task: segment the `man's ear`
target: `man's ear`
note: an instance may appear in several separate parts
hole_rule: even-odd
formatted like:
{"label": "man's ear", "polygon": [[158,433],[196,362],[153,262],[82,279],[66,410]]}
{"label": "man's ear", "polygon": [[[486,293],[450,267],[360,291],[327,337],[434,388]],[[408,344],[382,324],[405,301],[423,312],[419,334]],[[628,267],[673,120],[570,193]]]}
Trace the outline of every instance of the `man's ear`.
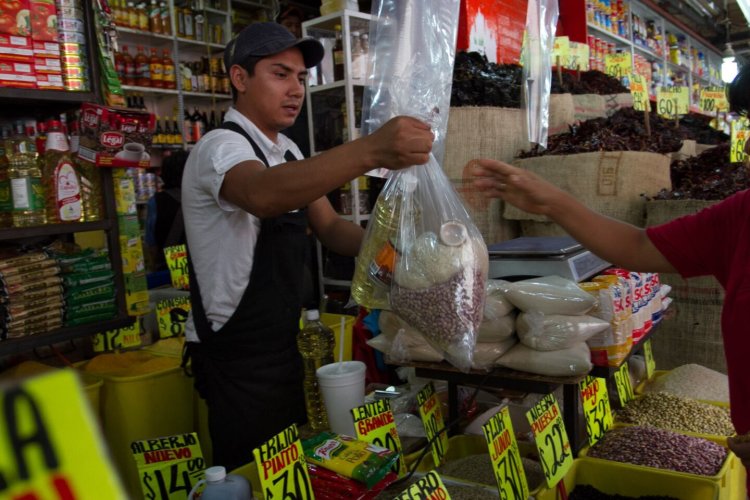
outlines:
{"label": "man's ear", "polygon": [[246,92],[247,80],[249,76],[246,70],[240,66],[235,64],[230,69],[230,79],[233,85],[237,90],[239,94]]}

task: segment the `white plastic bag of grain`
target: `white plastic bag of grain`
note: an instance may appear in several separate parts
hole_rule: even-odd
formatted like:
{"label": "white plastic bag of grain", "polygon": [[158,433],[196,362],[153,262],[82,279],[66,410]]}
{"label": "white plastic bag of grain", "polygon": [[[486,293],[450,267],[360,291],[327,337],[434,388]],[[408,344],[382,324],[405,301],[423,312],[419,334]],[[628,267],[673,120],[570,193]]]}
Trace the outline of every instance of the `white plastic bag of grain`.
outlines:
{"label": "white plastic bag of grain", "polygon": [[586,374],[592,369],[589,349],[585,342],[581,342],[569,348],[556,351],[538,351],[520,343],[516,345],[497,360],[496,364],[506,368],[549,376],[570,376]]}
{"label": "white plastic bag of grain", "polygon": [[492,368],[497,360],[518,342],[515,336],[498,342],[490,343],[478,343],[475,347],[472,368],[478,370],[488,370]]}
{"label": "white plastic bag of grain", "polygon": [[516,315],[514,311],[509,314],[501,317],[491,318],[485,317],[479,325],[478,332],[477,343],[485,343],[498,342],[512,337],[515,331]]}
{"label": "white plastic bag of grain", "polygon": [[518,308],[524,311],[536,311],[548,314],[581,315],[586,313],[596,305],[596,299],[588,293],[578,287],[575,282],[558,276],[545,276],[547,277],[534,278],[516,282],[510,284],[505,294],[506,298]]}
{"label": "white plastic bag of grain", "polygon": [[414,330],[400,329],[395,334],[382,332],[375,337],[367,341],[368,345],[384,353],[386,358],[386,362],[395,363],[404,363],[412,361],[439,362],[443,360],[442,354],[433,348],[419,333]]}
{"label": "white plastic bag of grain", "polygon": [[519,314],[516,320],[516,328],[520,342],[527,346],[540,351],[551,351],[569,348],[577,343],[585,341],[608,328],[610,324],[606,321],[586,315],[573,316],[554,314],[545,314],[538,312],[527,312]]}
{"label": "white plastic bag of grain", "polygon": [[497,318],[506,316],[512,312],[515,308],[513,304],[505,297],[505,293],[511,283],[505,280],[493,279],[489,279],[486,286],[487,293],[485,301],[484,314],[485,319]]}

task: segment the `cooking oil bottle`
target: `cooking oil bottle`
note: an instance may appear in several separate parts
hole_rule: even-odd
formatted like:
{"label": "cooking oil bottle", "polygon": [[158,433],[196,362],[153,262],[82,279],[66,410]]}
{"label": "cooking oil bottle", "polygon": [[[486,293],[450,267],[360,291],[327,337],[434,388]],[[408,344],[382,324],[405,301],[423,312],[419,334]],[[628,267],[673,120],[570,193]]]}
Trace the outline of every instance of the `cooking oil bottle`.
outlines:
{"label": "cooking oil bottle", "polygon": [[13,227],[24,227],[42,225],[47,223],[45,208],[44,189],[42,185],[42,174],[37,161],[37,154],[33,139],[24,134],[22,122],[16,122],[15,127],[15,134],[7,142],[6,154],[9,163],[8,176],[9,176],[13,209],[12,216]]}
{"label": "cooking oil bottle", "polygon": [[[370,309],[390,309],[389,298],[390,286],[396,258],[398,243],[399,224],[404,197],[411,194],[417,187],[417,178],[409,173],[404,173],[390,179],[384,187],[376,202],[373,215],[368,225],[366,237],[357,259],[351,287],[352,298],[360,305]],[[391,183],[398,181],[396,186],[390,187]],[[415,203],[415,211],[419,210]]]}
{"label": "cooking oil bottle", "polygon": [[83,216],[82,220],[88,222],[102,220],[103,200],[101,172],[94,163],[78,158],[76,162],[80,175]]}
{"label": "cooking oil bottle", "polygon": [[0,227],[12,227],[12,210],[13,208],[10,190],[9,169],[9,164],[5,149],[6,145],[5,143],[8,138],[7,129],[3,127],[0,139]]}
{"label": "cooking oil bottle", "polygon": [[328,428],[328,420],[323,400],[318,385],[316,371],[320,367],[334,362],[333,353],[335,340],[333,331],[321,322],[318,309],[305,310],[305,323],[297,338],[298,349],[303,359],[305,400],[308,422],[313,431],[324,430]]}
{"label": "cooking oil bottle", "polygon": [[41,160],[46,197],[47,217],[48,223],[79,222],[83,220],[83,212],[80,175],[70,154],[70,148],[67,136],[60,121],[51,120],[48,128],[45,152]]}

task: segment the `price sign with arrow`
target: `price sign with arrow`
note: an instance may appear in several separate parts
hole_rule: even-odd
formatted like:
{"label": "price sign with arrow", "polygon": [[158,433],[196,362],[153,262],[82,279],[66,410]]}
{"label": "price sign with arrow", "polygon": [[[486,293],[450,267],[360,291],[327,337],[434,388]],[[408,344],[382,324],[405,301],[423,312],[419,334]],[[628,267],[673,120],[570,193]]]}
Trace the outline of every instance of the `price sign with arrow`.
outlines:
{"label": "price sign with arrow", "polygon": [[402,449],[400,439],[398,435],[393,414],[390,408],[390,403],[388,399],[383,399],[351,409],[354,421],[356,437],[358,439],[395,452],[399,454],[399,458],[392,467],[391,471],[401,477],[407,473],[405,462],[401,453]]}
{"label": "price sign with arrow", "polygon": [[485,438],[487,442],[500,497],[509,500],[526,500],[529,495],[528,486],[521,460],[520,453],[513,429],[508,407],[504,407],[501,411],[492,416],[482,427]]}
{"label": "price sign with arrow", "polygon": [[615,382],[620,403],[623,407],[627,405],[628,402],[634,399],[634,393],[631,384],[627,362],[624,362],[614,374]]}
{"label": "price sign with arrow", "polygon": [[91,337],[93,350],[95,352],[107,352],[122,349],[140,346],[141,344],[139,321],[137,319],[129,326],[96,334]]}
{"label": "price sign with arrow", "polygon": [[191,306],[189,297],[174,297],[157,302],[156,307],[156,313],[159,332],[159,337],[162,339],[172,337],[178,337],[184,335],[185,326]]}
{"label": "price sign with arrow", "polygon": [[552,488],[562,479],[573,464],[573,456],[558,403],[553,394],[549,394],[544,397],[525,414],[530,424],[535,440],[546,481],[548,487]]}
{"label": "price sign with arrow", "polygon": [[731,122],[730,162],[742,162],[746,159],[745,147],[748,137],[750,136],[749,123],[746,118],[741,118]]}
{"label": "price sign with arrow", "polygon": [[264,494],[265,500],[314,500],[314,495],[296,425],[293,424],[257,448],[253,450],[253,454]]}
{"label": "price sign with arrow", "polygon": [[203,476],[206,467],[196,432],[166,437],[131,442],[131,451],[134,457],[141,480],[141,486],[146,500],[180,500],[185,499],[193,487]]}
{"label": "price sign with arrow", "polygon": [[654,374],[656,367],[655,360],[653,356],[651,341],[649,338],[644,344],[643,347],[646,369],[647,379],[651,380]]}
{"label": "price sign with arrow", "polygon": [[641,75],[637,74],[632,74],[629,79],[630,83],[630,89],[633,100],[633,108],[637,111],[643,111],[650,110],[649,89],[649,84],[647,79]]}
{"label": "price sign with arrow", "polygon": [[613,424],[612,414],[605,379],[588,376],[578,384],[583,404],[583,409],[585,418],[589,444],[593,446],[599,441],[606,431],[612,428]]}
{"label": "price sign with arrow", "polygon": [[[419,410],[419,414],[423,424],[428,442],[432,441],[432,453],[435,464],[441,464],[448,447],[448,442],[447,433],[443,431],[444,426],[443,417],[439,401],[435,392],[433,383],[429,382],[424,388],[417,393],[417,401]],[[439,438],[433,440],[438,434]]]}
{"label": "price sign with arrow", "polygon": [[170,275],[173,288],[178,289],[189,289],[189,274],[187,260],[187,255],[186,246],[183,244],[164,248],[165,259],[170,272]]}

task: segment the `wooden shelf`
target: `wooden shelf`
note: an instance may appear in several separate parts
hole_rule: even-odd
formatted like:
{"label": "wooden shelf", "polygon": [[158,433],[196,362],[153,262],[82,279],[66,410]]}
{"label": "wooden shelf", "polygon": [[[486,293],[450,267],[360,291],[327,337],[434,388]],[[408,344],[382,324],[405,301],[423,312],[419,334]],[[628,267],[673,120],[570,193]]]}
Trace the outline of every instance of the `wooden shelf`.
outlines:
{"label": "wooden shelf", "polygon": [[0,241],[5,241],[39,237],[57,235],[100,230],[109,230],[113,226],[111,220],[100,220],[102,221],[91,222],[60,224],[53,224],[40,226],[13,228],[6,228],[0,229]]}

